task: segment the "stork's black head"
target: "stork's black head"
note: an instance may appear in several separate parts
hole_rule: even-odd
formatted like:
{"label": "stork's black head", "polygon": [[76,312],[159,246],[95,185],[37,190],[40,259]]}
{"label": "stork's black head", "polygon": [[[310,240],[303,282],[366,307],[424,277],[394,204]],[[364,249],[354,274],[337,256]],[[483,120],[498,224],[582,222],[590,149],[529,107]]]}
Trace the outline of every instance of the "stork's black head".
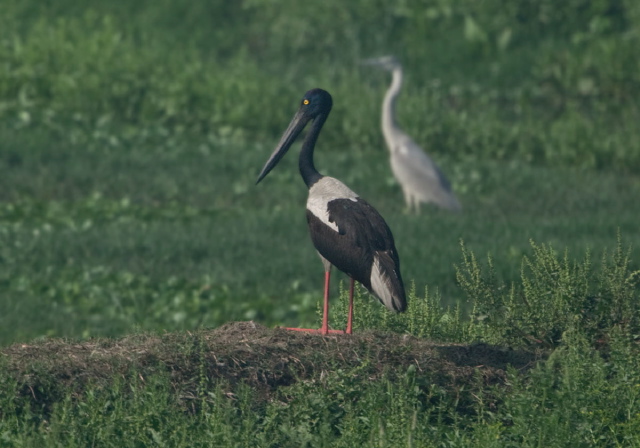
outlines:
{"label": "stork's black head", "polygon": [[315,88],[306,92],[300,104],[300,108],[299,112],[303,113],[307,118],[314,118],[322,113],[327,114],[329,113],[332,107],[332,96],[326,91],[319,88]]}
{"label": "stork's black head", "polygon": [[259,182],[273,169],[282,158],[309,121],[317,119],[321,120],[320,127],[328,115],[332,107],[332,97],[327,91],[317,88],[307,91],[300,103],[300,107],[287,128],[276,148],[263,168],[258,178],[257,182]]}

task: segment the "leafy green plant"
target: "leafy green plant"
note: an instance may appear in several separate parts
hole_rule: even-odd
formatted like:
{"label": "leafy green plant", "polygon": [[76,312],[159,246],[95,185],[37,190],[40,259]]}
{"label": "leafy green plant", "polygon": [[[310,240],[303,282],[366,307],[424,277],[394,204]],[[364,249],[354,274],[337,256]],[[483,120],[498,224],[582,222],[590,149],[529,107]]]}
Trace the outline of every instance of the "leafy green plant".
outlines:
{"label": "leafy green plant", "polygon": [[[355,318],[354,323],[354,331],[371,330],[379,330],[410,334],[418,337],[438,340],[463,341],[468,339],[467,326],[463,319],[460,305],[445,307],[438,292],[432,293],[427,288],[423,297],[417,295],[413,282],[407,292],[408,307],[406,313],[391,313],[359,285],[355,288],[354,301]],[[341,283],[340,298],[337,308],[333,313],[335,321],[335,327],[342,329],[346,327],[346,318],[348,310],[348,290],[343,288]],[[319,308],[318,315],[321,320],[321,312]]]}
{"label": "leafy green plant", "polygon": [[493,272],[493,260],[489,257],[485,274],[472,253],[462,244],[463,262],[457,269],[457,279],[474,305],[471,314],[471,334],[494,343],[554,347],[559,345],[567,331],[582,331],[592,344],[606,342],[613,328],[620,327],[632,334],[638,334],[638,272],[630,269],[630,252],[625,253],[618,238],[618,245],[612,255],[604,254],[600,270],[595,271],[588,250],[582,262],[571,262],[566,251],[561,259],[550,245],[538,245],[532,241],[533,257],[523,257],[521,272],[521,284],[505,284],[496,279]]}
{"label": "leafy green plant", "polygon": [[629,443],[637,443],[637,431],[639,404],[637,348],[618,326],[610,332],[613,359],[593,349],[590,341],[577,331],[569,330],[565,335],[563,346],[554,351],[547,362],[541,364],[524,378],[515,371],[510,372],[511,392],[505,396],[505,401],[495,418],[502,423],[500,438],[504,446],[510,443],[522,446],[537,446],[569,443],[573,446],[625,445]]}

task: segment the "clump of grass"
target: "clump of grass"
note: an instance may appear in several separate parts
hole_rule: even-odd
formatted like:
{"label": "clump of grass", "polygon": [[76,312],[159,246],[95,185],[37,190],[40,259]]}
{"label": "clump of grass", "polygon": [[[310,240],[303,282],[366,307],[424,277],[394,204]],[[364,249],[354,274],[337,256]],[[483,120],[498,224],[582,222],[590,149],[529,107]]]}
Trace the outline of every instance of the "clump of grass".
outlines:
{"label": "clump of grass", "polygon": [[595,269],[591,260],[591,253],[587,251],[582,261],[570,261],[567,250],[561,258],[550,245],[531,243],[533,257],[524,256],[521,265],[521,283],[504,284],[494,276],[492,258],[488,256],[487,265],[483,270],[474,254],[462,244],[462,264],[457,267],[457,279],[473,305],[469,330],[470,337],[484,340],[491,343],[524,346],[558,347],[567,331],[582,333],[593,344],[606,343],[612,330],[617,327],[630,334],[638,334],[640,329],[638,291],[640,283],[640,271],[632,271],[630,264],[630,250],[624,251],[619,236],[616,248],[611,254],[603,253],[600,269]]}
{"label": "clump of grass", "polygon": [[512,391],[507,395],[498,415],[502,416],[501,440],[524,446],[548,446],[562,439],[567,446],[623,446],[638,440],[638,406],[640,373],[637,345],[630,343],[630,335],[618,326],[609,332],[610,355],[603,356],[601,352],[593,349],[592,343],[584,332],[574,329],[565,331],[563,345],[553,352],[549,359],[525,376],[519,375],[515,370],[510,373]]}
{"label": "clump of grass", "polygon": [[522,369],[536,358],[534,354],[520,351],[508,353],[486,345],[469,352],[463,345],[438,343],[392,333],[362,331],[350,337],[329,338],[278,329],[268,329],[252,322],[240,322],[225,325],[214,330],[203,330],[193,333],[169,333],[159,336],[144,334],[117,340],[99,339],[83,342],[71,342],[55,339],[28,344],[16,344],[0,352],[6,363],[2,366],[7,378],[14,378],[19,386],[15,390],[21,403],[31,403],[48,412],[70,390],[76,395],[84,393],[90,386],[109,388],[115,377],[121,377],[133,371],[141,378],[166,373],[171,375],[173,388],[179,393],[185,409],[194,410],[199,408],[214,385],[227,384],[232,393],[239,384],[246,384],[262,399],[271,400],[278,389],[300,382],[315,381],[332,371],[359,368],[361,377],[370,379],[397,378],[413,365],[424,379],[447,390],[456,390],[475,375],[470,365],[483,365],[486,382],[500,382],[508,365],[517,365]]}
{"label": "clump of grass", "polygon": [[[354,322],[354,331],[371,330],[379,330],[410,334],[417,337],[442,341],[457,342],[468,341],[468,328],[462,316],[461,306],[443,306],[439,291],[431,291],[426,286],[423,298],[416,293],[415,282],[412,282],[407,292],[408,307],[405,313],[391,313],[363,288],[357,284],[355,289],[354,300],[355,317]],[[335,320],[335,327],[341,329],[346,328],[346,320],[348,308],[348,290],[341,284],[339,301],[337,310],[333,312],[332,321]]]}
{"label": "clump of grass", "polygon": [[421,443],[447,432],[447,426],[425,432],[429,424],[438,424],[455,406],[455,398],[434,386],[425,391],[417,385],[415,372],[408,371],[395,381],[388,377],[377,383],[367,382],[358,368],[329,372],[321,381],[301,382],[278,393],[276,400],[256,404],[254,390],[242,383],[231,393],[223,383],[212,387],[197,413],[186,413],[182,410],[168,375],[158,374],[144,378],[133,372],[116,381],[110,388],[89,387],[80,397],[68,395],[54,407],[45,420],[36,409],[28,408],[16,413],[14,407],[7,407],[0,424],[3,443],[41,445],[56,443],[63,446],[147,446],[151,445],[188,446],[241,446],[290,447],[326,445],[347,446],[356,442],[361,446]]}
{"label": "clump of grass", "polygon": [[[471,309],[469,320],[463,317],[460,304],[444,307],[437,290],[432,293],[427,286],[424,297],[417,296],[414,283],[408,290],[408,310],[404,313],[390,313],[362,288],[357,286],[353,305],[356,311],[355,330],[374,329],[403,333],[430,339],[462,342],[483,341],[494,344],[522,347],[554,348],[560,346],[566,331],[579,331],[594,345],[606,344],[613,329],[618,327],[629,334],[640,334],[640,303],[638,299],[638,287],[640,283],[640,271],[631,269],[631,249],[624,251],[619,235],[617,246],[611,254],[604,250],[598,270],[592,263],[590,250],[586,252],[582,261],[571,261],[567,250],[561,257],[550,245],[530,242],[533,254],[522,258],[520,283],[505,284],[496,277],[492,257],[488,255],[486,267],[482,267],[474,254],[461,242],[462,262],[456,269],[456,278],[467,296]],[[337,328],[345,328],[348,305],[348,290],[341,286],[339,306],[333,317]]]}

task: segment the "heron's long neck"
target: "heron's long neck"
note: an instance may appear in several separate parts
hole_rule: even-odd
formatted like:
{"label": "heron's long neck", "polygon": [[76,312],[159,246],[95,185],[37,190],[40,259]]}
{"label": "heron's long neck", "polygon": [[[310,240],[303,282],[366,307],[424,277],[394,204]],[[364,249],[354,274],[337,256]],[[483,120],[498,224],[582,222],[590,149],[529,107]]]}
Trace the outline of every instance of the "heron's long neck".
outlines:
{"label": "heron's long neck", "polygon": [[382,108],[382,128],[385,139],[390,149],[392,148],[393,137],[394,133],[397,128],[397,124],[395,121],[395,104],[402,85],[402,72],[401,68],[395,68],[392,72],[392,82],[385,95]]}
{"label": "heron's long neck", "polygon": [[316,117],[313,122],[307,135],[304,140],[300,154],[299,161],[299,170],[304,181],[308,188],[309,188],[323,176],[317,171],[314,165],[313,158],[314,148],[321,129],[328,115],[329,114],[323,114]]}

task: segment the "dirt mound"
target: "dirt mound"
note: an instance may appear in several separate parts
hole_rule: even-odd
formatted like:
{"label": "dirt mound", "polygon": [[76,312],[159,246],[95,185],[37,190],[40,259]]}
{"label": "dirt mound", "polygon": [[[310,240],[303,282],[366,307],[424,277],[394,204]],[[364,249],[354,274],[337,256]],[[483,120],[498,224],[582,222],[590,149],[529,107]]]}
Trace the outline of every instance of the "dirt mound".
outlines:
{"label": "dirt mound", "polygon": [[194,395],[205,374],[208,384],[224,384],[231,388],[241,382],[250,386],[267,400],[278,387],[290,385],[297,381],[320,380],[334,369],[364,368],[368,380],[375,380],[385,376],[392,379],[406,373],[411,366],[423,384],[436,384],[447,389],[456,389],[480,378],[484,385],[500,384],[504,381],[507,365],[523,370],[533,366],[540,355],[481,344],[468,345],[436,343],[405,335],[368,331],[349,336],[341,335],[321,336],[279,329],[270,329],[253,322],[228,323],[217,329],[159,335],[136,335],[119,339],[99,339],[82,342],[73,342],[57,339],[27,344],[18,344],[0,350],[2,369],[18,383],[23,396],[44,405],[55,402],[70,388],[80,394],[87,385],[108,387],[115,378],[127,378],[133,371],[140,380],[156,373],[168,374],[174,387],[186,401]]}

